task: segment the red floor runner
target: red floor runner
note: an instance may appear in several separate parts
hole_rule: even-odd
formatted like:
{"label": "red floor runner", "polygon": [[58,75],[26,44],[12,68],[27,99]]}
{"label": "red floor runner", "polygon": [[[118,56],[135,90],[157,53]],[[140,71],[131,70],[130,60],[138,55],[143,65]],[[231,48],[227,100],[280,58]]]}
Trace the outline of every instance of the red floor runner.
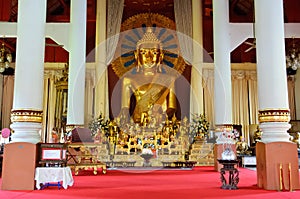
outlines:
{"label": "red floor runner", "polygon": [[158,170],[154,171],[138,170],[128,170],[124,171],[116,170],[108,170],[104,176],[100,171],[98,175],[94,176],[91,171],[81,171],[78,176],[74,176],[74,185],[65,190],[65,189],[58,190],[57,187],[49,187],[43,190],[25,191],[6,191],[0,190],[0,199],[45,199],[49,198],[56,199],[107,198],[112,199],[116,198],[120,199],[158,199],[162,198],[167,199],[183,199],[206,198],[240,198],[238,199],[249,198],[253,199],[260,198],[270,198],[274,199],[285,198],[300,198],[300,190],[288,192],[269,191],[257,188],[256,183],[256,171],[243,168],[239,168],[240,174],[240,181],[238,185],[239,190],[226,190],[220,189],[221,183],[219,173],[213,170],[213,167],[196,167],[192,170]]}

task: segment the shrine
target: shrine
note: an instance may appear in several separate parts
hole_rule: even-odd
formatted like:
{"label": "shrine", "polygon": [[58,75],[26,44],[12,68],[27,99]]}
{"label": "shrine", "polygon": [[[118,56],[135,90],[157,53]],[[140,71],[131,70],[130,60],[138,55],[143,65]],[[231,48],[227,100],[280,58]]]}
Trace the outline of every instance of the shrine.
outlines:
{"label": "shrine", "polygon": [[[269,190],[299,190],[299,163],[300,109],[299,80],[300,56],[298,22],[296,1],[268,0],[238,0],[234,1],[222,0],[164,0],[160,1],[142,0],[137,1],[129,0],[100,1],[90,0],[49,0],[5,1],[0,2],[2,39],[0,70],[2,77],[1,113],[0,170],[3,174],[2,189],[42,189],[41,183],[54,183],[59,188],[73,186],[73,180],[44,178],[47,174],[61,177],[63,172],[70,177],[85,174],[97,175],[105,181],[115,174],[117,178],[121,169],[136,171],[162,170],[166,175],[184,168],[197,179],[202,178],[195,171],[206,170],[208,166],[218,174],[213,186],[229,189],[243,188],[247,178],[240,176],[249,166],[255,167],[257,174],[257,187]],[[182,183],[177,188],[168,184],[172,178],[166,177],[166,188],[171,187],[170,192],[163,190],[166,196],[173,194],[175,189],[183,190]],[[194,187],[189,187],[185,190],[196,190],[200,183]],[[153,178],[155,190],[157,186],[157,179]],[[134,195],[140,198],[140,192]],[[190,196],[186,193],[178,196]],[[118,184],[113,182],[107,186]],[[151,189],[145,186],[147,192]]]}
{"label": "shrine", "polygon": [[[165,122],[158,125],[148,124],[140,125],[133,122],[126,124],[124,128],[117,125],[120,123],[113,121],[108,121],[104,122],[105,126],[99,126],[91,139],[82,141],[90,141],[79,144],[77,140],[70,138],[69,148],[80,148],[80,151],[85,151],[83,156],[86,158],[93,158],[93,162],[97,161],[106,164],[109,168],[122,167],[177,167],[191,168],[196,165],[209,165],[213,164],[213,143],[207,143],[204,138],[202,142],[195,142],[195,137],[190,131],[186,117],[182,121],[178,121],[174,116],[170,122],[167,118]],[[102,120],[104,118],[98,118],[95,122]],[[86,136],[80,135],[81,139]],[[74,156],[74,150],[71,155]],[[92,135],[94,133],[88,132]],[[119,121],[117,117],[116,121]]]}

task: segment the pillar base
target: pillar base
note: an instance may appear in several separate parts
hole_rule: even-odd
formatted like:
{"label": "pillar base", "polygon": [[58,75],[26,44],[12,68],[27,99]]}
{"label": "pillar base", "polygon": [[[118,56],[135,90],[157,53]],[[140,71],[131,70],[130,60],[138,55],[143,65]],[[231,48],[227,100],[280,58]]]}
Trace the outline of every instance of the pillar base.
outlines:
{"label": "pillar base", "polygon": [[[223,165],[218,162],[218,159],[222,159],[222,154],[224,150],[224,145],[222,144],[215,144],[214,147],[214,170],[220,172],[220,169],[223,168]],[[231,144],[230,146],[234,153],[236,154],[236,149],[235,144]]]}
{"label": "pillar base", "polygon": [[13,122],[10,126],[14,131],[14,132],[11,137],[13,143],[16,142],[26,142],[35,144],[41,142],[41,138],[40,133],[42,129],[42,125],[41,123],[29,122]]}
{"label": "pillar base", "polygon": [[[297,147],[296,143],[286,142],[276,142],[266,143],[258,142],[256,145],[257,174],[257,183],[258,187],[268,190],[276,190],[289,191],[294,190],[300,188],[299,183],[299,171]],[[282,177],[280,177],[280,163],[282,166]],[[289,162],[291,166],[290,173],[289,172]]]}
{"label": "pillar base", "polygon": [[2,181],[1,190],[35,190],[35,179],[34,181],[36,164],[38,156],[37,149],[38,151],[37,145],[35,144],[24,142],[18,142],[14,143],[10,143],[5,145],[4,155],[3,160]]}

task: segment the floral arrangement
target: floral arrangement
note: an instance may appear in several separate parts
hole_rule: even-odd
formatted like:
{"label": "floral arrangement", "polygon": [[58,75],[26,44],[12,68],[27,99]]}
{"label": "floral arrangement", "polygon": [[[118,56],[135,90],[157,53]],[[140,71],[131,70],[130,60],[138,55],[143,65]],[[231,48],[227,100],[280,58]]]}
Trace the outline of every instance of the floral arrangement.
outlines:
{"label": "floral arrangement", "polygon": [[143,148],[142,150],[142,154],[141,152],[140,156],[145,159],[146,163],[146,165],[150,166],[151,164],[149,162],[150,159],[153,158],[154,155],[151,149],[149,148]]}
{"label": "floral arrangement", "polygon": [[143,154],[146,155],[153,155],[153,153],[151,149],[147,148],[143,148],[142,151],[142,156]]}
{"label": "floral arrangement", "polygon": [[89,128],[91,131],[92,136],[94,137],[98,131],[100,129],[105,132],[108,132],[109,128],[108,123],[109,125],[109,120],[105,120],[105,119],[102,115],[101,113],[100,116],[97,118],[93,120],[89,123]]}
{"label": "floral arrangement", "polygon": [[234,144],[239,137],[239,132],[235,129],[232,131],[228,131],[224,130],[218,139],[221,141],[223,142],[221,143],[230,144]]}
{"label": "floral arrangement", "polygon": [[191,129],[192,127],[192,131],[191,131],[194,136],[194,137],[203,139],[204,138],[205,138],[208,133],[209,127],[209,123],[206,119],[206,116],[203,114],[193,114],[192,122],[190,124]]}
{"label": "floral arrangement", "polygon": [[232,131],[226,131],[225,129],[218,139],[223,143],[223,151],[221,155],[223,160],[234,160],[236,159],[236,155],[234,151],[232,149],[232,145],[235,144],[237,138],[239,138],[239,132],[235,129]]}

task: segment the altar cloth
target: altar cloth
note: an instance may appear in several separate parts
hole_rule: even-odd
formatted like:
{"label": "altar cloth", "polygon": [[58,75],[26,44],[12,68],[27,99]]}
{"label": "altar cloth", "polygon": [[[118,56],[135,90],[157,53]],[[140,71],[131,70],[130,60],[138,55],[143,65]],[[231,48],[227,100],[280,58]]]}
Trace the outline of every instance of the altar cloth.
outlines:
{"label": "altar cloth", "polygon": [[37,167],[35,171],[36,188],[39,189],[41,189],[41,184],[53,182],[59,183],[57,182],[62,182],[62,187],[67,190],[68,186],[72,186],[74,182],[72,175],[72,173],[70,167]]}

